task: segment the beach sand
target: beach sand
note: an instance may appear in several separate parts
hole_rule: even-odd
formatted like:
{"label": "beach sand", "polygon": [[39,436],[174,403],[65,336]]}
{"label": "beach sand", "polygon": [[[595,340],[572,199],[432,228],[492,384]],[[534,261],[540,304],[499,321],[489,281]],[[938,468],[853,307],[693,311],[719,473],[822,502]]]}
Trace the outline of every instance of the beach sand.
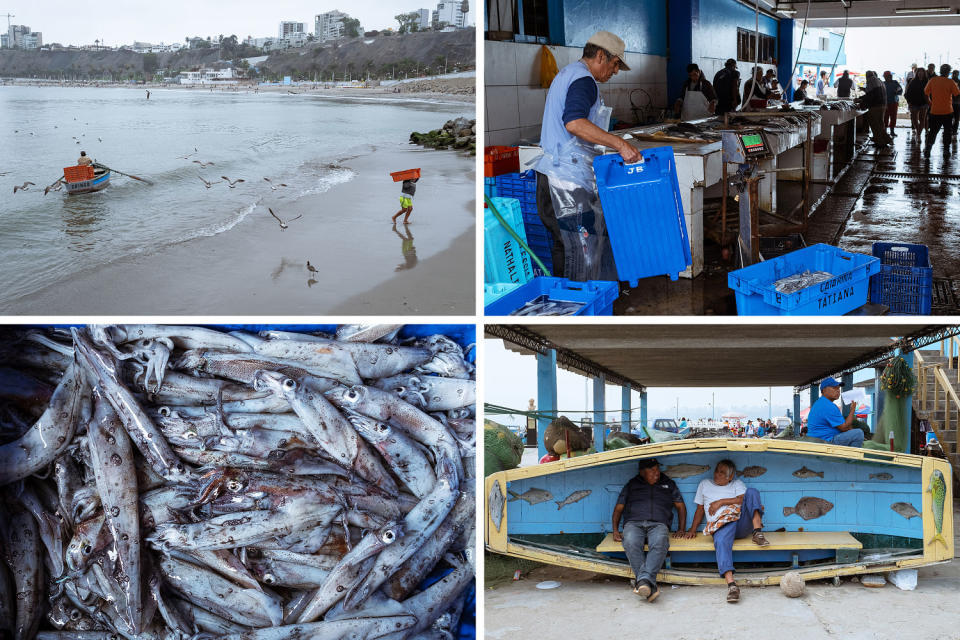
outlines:
{"label": "beach sand", "polygon": [[[357,173],[354,178],[323,193],[294,199],[280,189],[258,205],[243,221],[224,233],[157,248],[86,272],[66,275],[62,281],[27,297],[5,301],[5,313],[20,315],[302,315],[473,315],[475,311],[475,158],[458,152],[425,150],[409,144],[358,150],[358,155],[338,162]],[[410,225],[392,228],[390,218],[399,208],[400,184],[392,182],[388,172],[422,167]],[[284,232],[266,210],[269,206],[283,221],[304,214]],[[308,259],[320,272],[312,278],[305,265]]]}

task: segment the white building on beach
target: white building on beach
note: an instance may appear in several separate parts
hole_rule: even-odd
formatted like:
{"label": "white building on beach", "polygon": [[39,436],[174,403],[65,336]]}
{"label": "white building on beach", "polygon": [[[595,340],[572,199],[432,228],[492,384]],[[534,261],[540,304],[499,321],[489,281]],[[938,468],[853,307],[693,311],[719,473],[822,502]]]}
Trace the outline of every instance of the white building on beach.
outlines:
{"label": "white building on beach", "polygon": [[179,83],[182,85],[232,85],[238,83],[238,78],[232,68],[218,70],[202,68],[196,71],[189,71],[181,72],[179,76]]}

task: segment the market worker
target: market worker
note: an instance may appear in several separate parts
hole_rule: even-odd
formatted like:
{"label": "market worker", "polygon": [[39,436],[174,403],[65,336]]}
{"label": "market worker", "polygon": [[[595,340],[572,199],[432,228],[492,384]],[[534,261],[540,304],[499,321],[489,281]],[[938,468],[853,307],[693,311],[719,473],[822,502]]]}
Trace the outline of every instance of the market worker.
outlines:
{"label": "market worker", "polygon": [[751,108],[765,108],[767,100],[769,96],[769,92],[765,85],[763,71],[761,67],[754,67],[754,76],[744,84],[743,95],[744,105]]}
{"label": "market worker", "polygon": [[691,62],[687,67],[688,79],[681,90],[681,94],[674,106],[674,111],[679,114],[682,121],[694,120],[708,117],[714,113],[718,100],[713,86],[705,79],[697,64]]}
{"label": "market worker", "polygon": [[851,402],[849,415],[845,419],[840,410],[834,403],[841,396],[840,383],[832,377],[828,377],[821,382],[820,387],[821,397],[814,403],[809,412],[807,420],[807,435],[821,439],[832,444],[855,447],[862,447],[864,439],[864,432],[859,428],[854,426],[856,415],[856,402]]}
{"label": "market worker", "polygon": [[884,128],[883,117],[886,110],[886,90],[875,71],[869,70],[865,73],[866,82],[864,95],[856,100],[857,106],[868,111],[865,119],[873,134],[872,142],[876,147],[883,148],[893,144],[893,140]]}
{"label": "market worker", "polygon": [[[599,31],[589,38],[583,50],[581,59],[566,66],[554,77],[547,95],[542,120],[540,145],[544,154],[535,166],[537,173],[537,204],[539,217],[552,236],[552,259],[554,276],[572,278],[593,273],[600,275],[600,267],[592,263],[583,265],[582,273],[567,273],[563,237],[558,217],[568,221],[567,235],[576,234],[580,227],[589,235],[583,239],[583,247],[591,248],[590,241],[602,248],[603,233],[602,214],[595,216],[594,211],[600,211],[592,162],[597,153],[593,145],[601,145],[618,151],[627,163],[636,163],[641,153],[623,139],[607,132],[610,108],[604,106],[598,84],[606,82],[621,69],[630,70],[624,59],[625,44],[618,36],[606,31]],[[611,266],[612,256],[607,238],[606,243]]]}
{"label": "market worker", "polygon": [[[682,536],[686,522],[686,511],[682,496],[675,482],[660,471],[658,461],[653,458],[639,460],[639,473],[624,486],[619,495],[612,515],[613,539],[621,542],[635,576],[634,593],[652,602],[661,594],[656,582],[656,575],[660,571],[669,548],[669,532],[675,508],[678,513],[678,527],[675,537]],[[620,531],[621,519],[624,523],[622,535]],[[644,552],[645,543],[649,546],[649,551]]]}
{"label": "market worker", "polygon": [[694,500],[697,505],[691,528],[682,535],[686,538],[694,538],[698,527],[706,513],[707,521],[703,531],[705,535],[713,535],[718,571],[727,583],[727,603],[739,602],[740,590],[735,581],[732,548],[734,540],[752,536],[753,543],[761,547],[770,545],[762,531],[762,519],[763,507],[758,490],[747,488],[743,481],[735,477],[736,469],[734,462],[725,459],[718,462],[715,468],[712,480],[705,479],[700,482]]}
{"label": "market worker", "polygon": [[715,112],[719,117],[728,112],[735,111],[740,103],[740,75],[735,60],[731,58],[726,61],[723,69],[716,73],[713,80],[713,86],[717,101]]}

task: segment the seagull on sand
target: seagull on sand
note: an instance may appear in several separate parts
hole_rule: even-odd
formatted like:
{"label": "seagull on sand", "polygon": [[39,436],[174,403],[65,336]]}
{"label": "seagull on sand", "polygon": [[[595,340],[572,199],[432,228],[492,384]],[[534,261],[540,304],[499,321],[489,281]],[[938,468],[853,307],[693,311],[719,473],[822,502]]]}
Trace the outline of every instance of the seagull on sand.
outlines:
{"label": "seagull on sand", "polygon": [[201,176],[198,175],[198,178],[203,182],[207,189],[211,188],[212,185],[221,182],[219,180],[215,182],[210,182],[206,180]]}
{"label": "seagull on sand", "polygon": [[194,160],[191,162],[198,164],[203,168],[216,164],[213,162],[202,162],[198,160]]}
{"label": "seagull on sand", "polygon": [[272,190],[276,190],[280,187],[287,187],[288,185],[284,183],[279,183],[279,185],[274,185],[270,179],[264,176],[264,180],[271,184],[271,188]]}
{"label": "seagull on sand", "polygon": [[309,272],[313,275],[318,273],[318,271],[308,260],[306,264],[306,266]]}
{"label": "seagull on sand", "polygon": [[226,176],[221,176],[222,179],[228,183],[230,188],[235,188],[236,183],[242,183],[246,181],[243,179],[237,179],[232,181]]}
{"label": "seagull on sand", "polygon": [[13,191],[14,195],[18,190],[28,190],[29,185],[30,186],[35,186],[35,183],[27,181],[26,181],[22,184],[24,185],[15,186],[13,187]]}
{"label": "seagull on sand", "polygon": [[[281,230],[285,230],[288,228],[288,224],[282,220],[273,212],[271,208],[268,208],[269,213],[278,221]],[[301,214],[287,222],[291,222],[302,217],[303,214]]]}

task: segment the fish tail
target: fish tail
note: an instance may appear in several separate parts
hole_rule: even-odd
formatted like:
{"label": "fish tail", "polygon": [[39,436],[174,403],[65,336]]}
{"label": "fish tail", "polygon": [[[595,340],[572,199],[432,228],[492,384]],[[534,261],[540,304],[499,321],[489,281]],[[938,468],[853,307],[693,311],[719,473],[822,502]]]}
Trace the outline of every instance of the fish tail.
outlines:
{"label": "fish tail", "polygon": [[507,500],[511,501],[515,500],[520,499],[520,495],[515,492],[511,490],[507,490],[509,495],[513,497]]}
{"label": "fish tail", "polygon": [[948,546],[945,540],[942,535],[942,532],[938,532],[928,543],[928,546],[938,541],[944,545],[945,549],[949,547]]}
{"label": "fish tail", "polygon": [[557,510],[561,509],[563,505],[563,501],[562,500],[560,501],[555,501],[557,505]]}
{"label": "fish tail", "polygon": [[820,473],[815,473],[815,475],[820,476],[818,477],[824,478],[824,472],[818,472]]}
{"label": "fish tail", "polygon": [[783,514],[784,516],[788,516],[793,514],[796,512],[795,508],[791,507],[784,507],[783,510]]}

